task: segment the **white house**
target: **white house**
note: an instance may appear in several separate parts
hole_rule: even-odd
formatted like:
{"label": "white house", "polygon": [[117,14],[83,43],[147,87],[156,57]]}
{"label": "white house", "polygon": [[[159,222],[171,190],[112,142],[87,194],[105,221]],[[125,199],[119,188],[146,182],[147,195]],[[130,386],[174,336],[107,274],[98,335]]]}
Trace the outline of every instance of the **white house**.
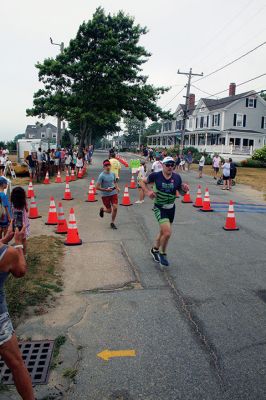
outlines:
{"label": "white house", "polygon": [[[197,148],[201,151],[237,154],[252,154],[253,150],[263,147],[266,143],[266,101],[254,91],[245,92],[237,95],[235,93],[236,84],[231,83],[229,89],[229,96],[224,98],[219,99],[201,98],[195,106],[195,96],[191,94],[189,100],[189,110],[187,115],[184,142],[185,146],[193,146]],[[183,125],[184,105],[180,104],[175,112],[173,121],[163,121],[160,134],[150,136],[148,139],[148,145],[152,147],[160,146],[163,147],[171,147],[179,142]]]}

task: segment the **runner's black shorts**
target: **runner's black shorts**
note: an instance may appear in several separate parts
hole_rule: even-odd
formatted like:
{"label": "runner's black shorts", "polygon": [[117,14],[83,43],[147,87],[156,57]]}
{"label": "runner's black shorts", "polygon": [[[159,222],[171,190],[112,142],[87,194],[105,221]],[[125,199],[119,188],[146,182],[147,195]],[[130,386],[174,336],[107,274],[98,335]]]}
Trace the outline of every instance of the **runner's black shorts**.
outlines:
{"label": "runner's black shorts", "polygon": [[155,203],[153,210],[156,218],[160,225],[166,223],[173,223],[175,215],[175,205],[170,209],[166,209],[156,204]]}

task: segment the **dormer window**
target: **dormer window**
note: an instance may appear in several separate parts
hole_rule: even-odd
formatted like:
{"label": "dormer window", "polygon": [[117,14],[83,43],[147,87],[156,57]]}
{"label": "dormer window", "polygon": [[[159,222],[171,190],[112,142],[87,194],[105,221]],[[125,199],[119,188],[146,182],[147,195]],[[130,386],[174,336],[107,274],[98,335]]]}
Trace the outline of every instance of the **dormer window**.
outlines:
{"label": "dormer window", "polygon": [[246,107],[249,108],[256,108],[257,99],[253,97],[249,97],[247,98],[246,99]]}

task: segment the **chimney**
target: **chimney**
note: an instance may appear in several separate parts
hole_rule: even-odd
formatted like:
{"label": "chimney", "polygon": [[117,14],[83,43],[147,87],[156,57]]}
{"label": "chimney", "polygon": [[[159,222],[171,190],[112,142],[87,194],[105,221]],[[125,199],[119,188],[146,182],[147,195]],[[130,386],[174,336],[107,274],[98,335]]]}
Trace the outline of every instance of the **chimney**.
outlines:
{"label": "chimney", "polygon": [[193,110],[195,107],[195,94],[189,94],[188,105],[189,110]]}
{"label": "chimney", "polygon": [[230,83],[229,88],[229,96],[235,96],[236,92],[236,84],[234,83]]}

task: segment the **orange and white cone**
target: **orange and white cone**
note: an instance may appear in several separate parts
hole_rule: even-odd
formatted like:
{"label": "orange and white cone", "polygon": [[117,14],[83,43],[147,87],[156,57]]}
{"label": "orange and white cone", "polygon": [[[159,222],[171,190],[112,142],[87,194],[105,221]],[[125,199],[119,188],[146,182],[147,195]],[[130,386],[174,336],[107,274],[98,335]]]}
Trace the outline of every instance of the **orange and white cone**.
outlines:
{"label": "orange and white cone", "polygon": [[51,197],[50,200],[50,204],[48,216],[47,222],[44,224],[49,225],[57,225],[58,221],[57,212],[55,202],[53,197]]}
{"label": "orange and white cone", "polygon": [[29,184],[27,194],[27,198],[31,198],[36,196],[35,195],[34,193],[32,181],[30,181]]}
{"label": "orange and white cone", "polygon": [[41,218],[40,214],[39,216],[37,205],[34,197],[35,196],[31,197],[29,213],[29,219],[32,219]]}
{"label": "orange and white cone", "polygon": [[94,178],[92,178],[91,183],[91,184],[93,188],[94,194],[97,195],[96,186],[95,187],[95,182]]}
{"label": "orange and white cone", "polygon": [[68,232],[68,228],[64,213],[63,209],[62,204],[63,203],[59,202],[58,207],[58,223],[57,228],[55,232],[55,233],[60,234],[65,234]]}
{"label": "orange and white cone", "polygon": [[75,181],[76,179],[75,173],[74,169],[72,169],[71,174],[71,178],[70,179],[71,181]]}
{"label": "orange and white cone", "polygon": [[59,169],[57,175],[56,179],[56,183],[62,183],[62,180],[61,175]]}
{"label": "orange and white cone", "polygon": [[61,200],[73,200],[73,198],[70,190],[69,183],[66,183],[65,191],[64,194],[64,198]]}
{"label": "orange and white cone", "polygon": [[183,203],[192,203],[192,201],[190,195],[189,190],[188,190],[183,197],[182,202]]}
{"label": "orange and white cone", "polygon": [[93,186],[91,183],[89,186],[88,197],[86,201],[87,202],[95,202],[99,201],[95,198],[95,193],[93,187]]}
{"label": "orange and white cone", "polygon": [[136,183],[134,177],[134,175],[132,175],[130,184],[129,188],[132,189],[136,189],[137,188]]}
{"label": "orange and white cone", "polygon": [[78,172],[77,178],[80,179],[84,178],[83,177],[82,173],[82,169],[80,168]]}
{"label": "orange and white cone", "polygon": [[67,237],[65,242],[63,243],[67,246],[71,246],[80,245],[82,244],[82,241],[79,236],[77,226],[74,211],[73,207],[72,209],[71,207],[70,211],[68,227]]}
{"label": "orange and white cone", "polygon": [[201,186],[199,184],[198,187],[197,195],[194,205],[193,203],[193,207],[200,208],[204,207],[203,206],[203,203],[201,190]]}
{"label": "orange and white cone", "polygon": [[236,224],[236,217],[235,217],[233,201],[231,200],[230,200],[228,213],[227,216],[225,226],[224,225],[223,229],[229,231],[239,230],[239,229]]}
{"label": "orange and white cone", "polygon": [[66,171],[66,183],[69,183],[71,180],[71,178],[69,174],[68,169]]}
{"label": "orange and white cone", "polygon": [[205,212],[211,212],[214,210],[211,208],[210,199],[208,188],[206,188],[205,193],[204,199],[203,201],[203,205],[201,209],[200,207],[200,211]]}
{"label": "orange and white cone", "polygon": [[132,204],[130,200],[130,198],[128,190],[128,186],[126,184],[125,188],[124,193],[122,200],[122,204],[121,202],[120,205],[125,206],[131,206]]}
{"label": "orange and white cone", "polygon": [[48,171],[47,170],[45,178],[43,183],[46,184],[50,184],[49,175]]}

